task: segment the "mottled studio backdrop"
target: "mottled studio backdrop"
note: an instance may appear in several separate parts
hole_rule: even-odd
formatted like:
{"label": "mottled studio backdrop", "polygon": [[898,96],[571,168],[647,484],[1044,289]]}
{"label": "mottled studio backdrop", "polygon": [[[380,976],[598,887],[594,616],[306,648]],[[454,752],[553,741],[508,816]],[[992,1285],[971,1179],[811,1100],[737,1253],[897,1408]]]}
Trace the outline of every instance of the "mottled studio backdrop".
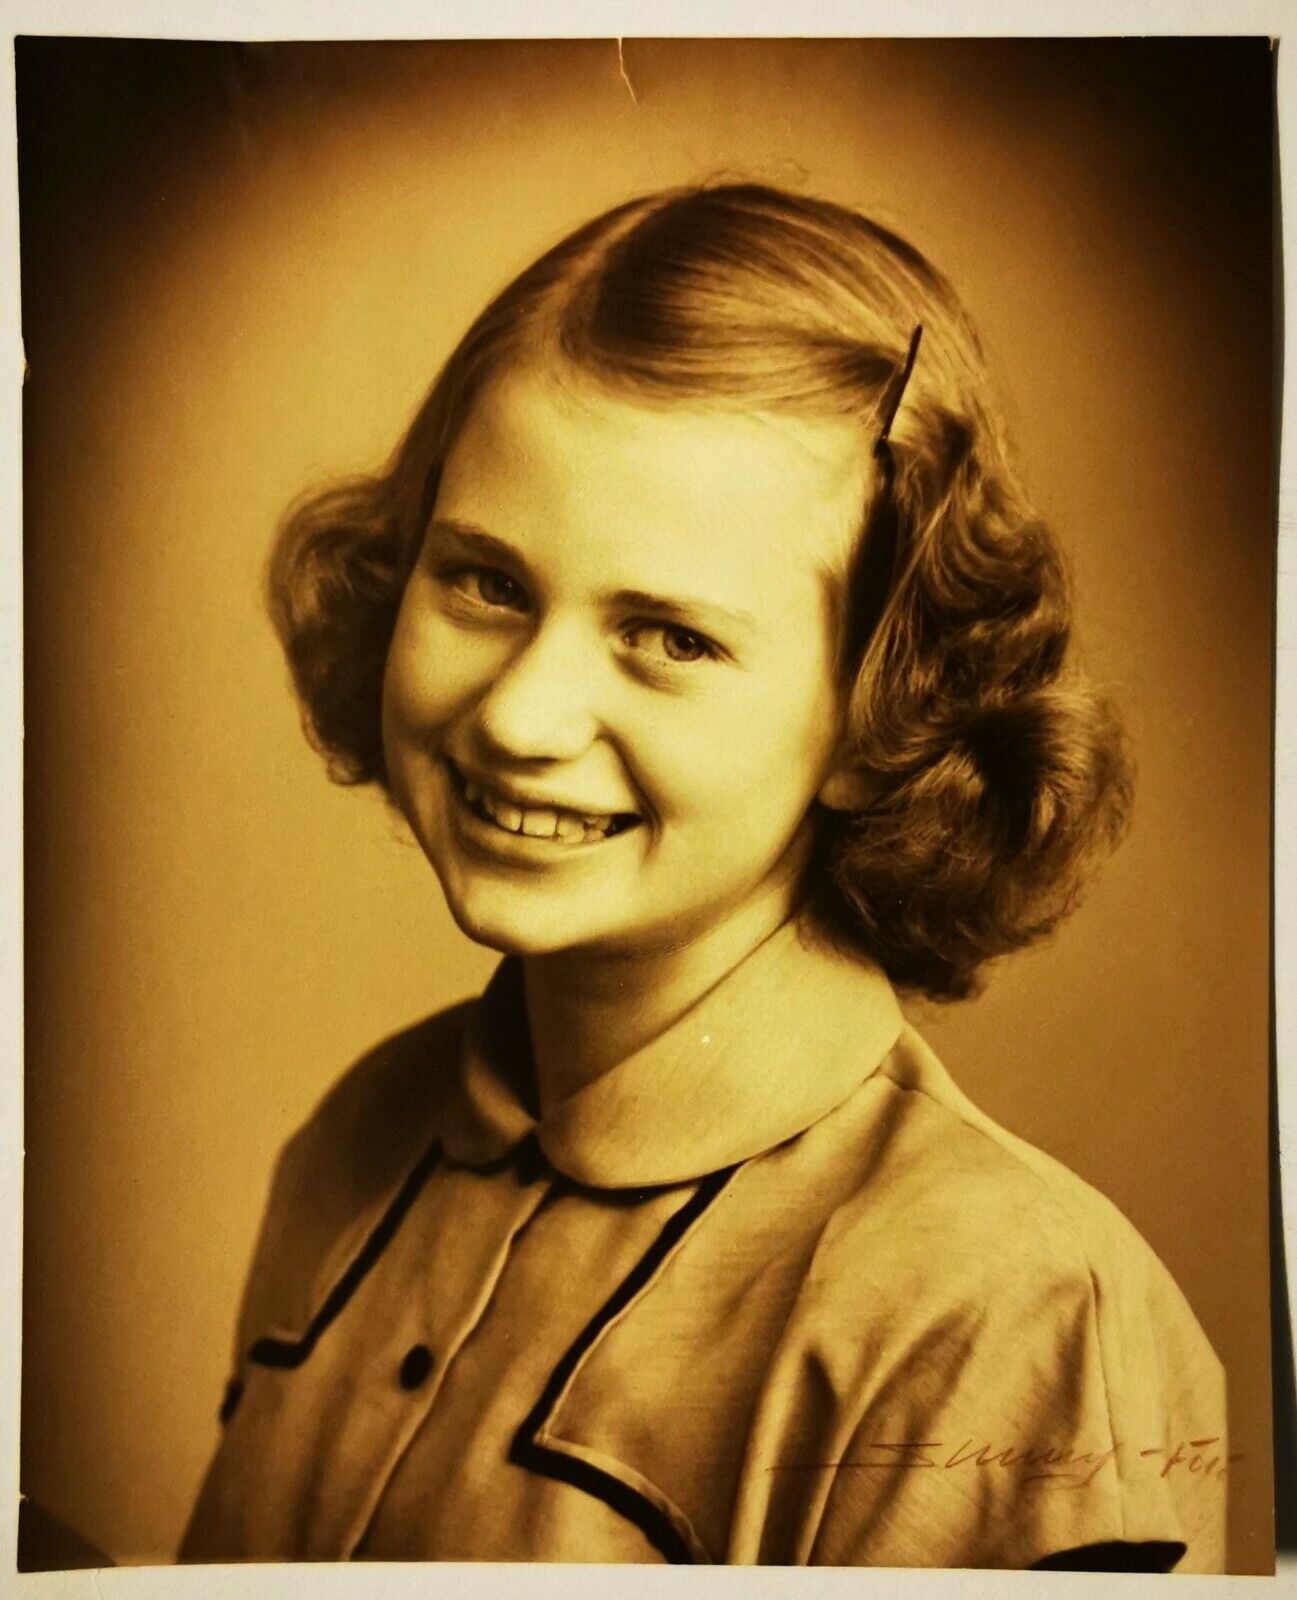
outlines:
{"label": "mottled studio backdrop", "polygon": [[347,1061],[383,1034],[478,987],[496,959],[453,931],[430,870],[374,796],[331,788],[303,742],[258,591],[262,557],[280,509],[309,481],[378,463],[483,298],[571,224],[633,192],[724,171],[810,188],[892,220],[949,271],[982,326],[1009,402],[1029,484],[1074,557],[1085,653],[1124,704],[1142,774],[1134,831],[1081,912],[1049,946],[1004,966],[979,1002],[918,1018],[968,1094],[1096,1184],[1125,1210],[1174,1272],[1228,1368],[1232,1400],[1234,1570],[1264,1570],[1271,1556],[1265,1185],[1272,560],[1270,68],[1265,42],[626,41],[624,82],[614,42],[244,45],[22,40],[18,50],[25,392],[28,972],[22,1489],[122,1562],[169,1558],[213,1441],[237,1295],[275,1150]]}

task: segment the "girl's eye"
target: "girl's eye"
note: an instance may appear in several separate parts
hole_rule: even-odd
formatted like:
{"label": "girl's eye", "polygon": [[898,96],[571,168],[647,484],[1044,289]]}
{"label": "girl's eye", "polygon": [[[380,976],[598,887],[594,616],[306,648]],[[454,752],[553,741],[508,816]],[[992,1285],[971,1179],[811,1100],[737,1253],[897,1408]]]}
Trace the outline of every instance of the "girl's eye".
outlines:
{"label": "girl's eye", "polygon": [[526,609],[526,595],[520,584],[506,574],[496,569],[471,567],[458,569],[447,574],[448,580],[453,588],[470,600],[485,607],[521,610]]}
{"label": "girl's eye", "polygon": [[715,657],[717,652],[705,636],[681,626],[657,623],[636,624],[626,633],[627,642],[636,648],[647,648],[649,653],[673,664],[688,664]]}

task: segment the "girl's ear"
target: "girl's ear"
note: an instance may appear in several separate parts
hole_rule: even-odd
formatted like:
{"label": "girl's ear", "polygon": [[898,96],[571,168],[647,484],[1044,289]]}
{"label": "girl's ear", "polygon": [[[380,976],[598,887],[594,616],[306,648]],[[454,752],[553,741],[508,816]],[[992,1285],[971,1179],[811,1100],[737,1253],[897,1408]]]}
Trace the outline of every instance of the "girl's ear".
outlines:
{"label": "girl's ear", "polygon": [[843,766],[832,771],[824,780],[817,795],[818,802],[830,810],[850,812],[862,809],[869,799],[873,786],[864,775]]}

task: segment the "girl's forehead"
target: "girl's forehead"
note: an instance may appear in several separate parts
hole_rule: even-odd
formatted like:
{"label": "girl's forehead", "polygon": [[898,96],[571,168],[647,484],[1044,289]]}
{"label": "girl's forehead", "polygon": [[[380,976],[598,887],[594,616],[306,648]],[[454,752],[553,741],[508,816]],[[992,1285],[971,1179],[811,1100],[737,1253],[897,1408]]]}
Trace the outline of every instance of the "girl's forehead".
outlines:
{"label": "girl's forehead", "polygon": [[847,419],[810,417],[688,399],[660,401],[604,390],[582,375],[523,368],[506,373],[477,399],[446,461],[438,501],[439,514],[483,524],[497,537],[548,546],[560,532],[564,544],[636,550],[673,564],[681,558],[706,566],[720,561],[840,569],[850,557],[874,484],[874,465],[863,429]]}

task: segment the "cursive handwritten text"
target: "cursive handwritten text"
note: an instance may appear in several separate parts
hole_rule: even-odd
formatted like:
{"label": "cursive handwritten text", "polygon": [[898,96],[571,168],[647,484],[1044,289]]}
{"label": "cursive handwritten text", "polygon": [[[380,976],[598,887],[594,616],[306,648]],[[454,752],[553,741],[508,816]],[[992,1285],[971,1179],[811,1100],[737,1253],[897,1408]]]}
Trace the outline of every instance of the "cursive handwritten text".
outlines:
{"label": "cursive handwritten text", "polygon": [[998,1470],[1013,1474],[1018,1483],[1077,1490],[1089,1486],[1107,1466],[1121,1459],[1142,1463],[1147,1471],[1156,1468],[1161,1479],[1177,1474],[1216,1480],[1224,1479],[1227,1466],[1243,1458],[1244,1452],[1224,1454],[1220,1437],[1209,1437],[1132,1450],[1121,1440],[1102,1450],[1095,1450],[966,1439],[950,1450],[942,1441],[867,1442],[862,1455],[833,1460],[776,1463],[770,1470],[859,1469],[893,1471],[935,1470],[954,1471]]}

